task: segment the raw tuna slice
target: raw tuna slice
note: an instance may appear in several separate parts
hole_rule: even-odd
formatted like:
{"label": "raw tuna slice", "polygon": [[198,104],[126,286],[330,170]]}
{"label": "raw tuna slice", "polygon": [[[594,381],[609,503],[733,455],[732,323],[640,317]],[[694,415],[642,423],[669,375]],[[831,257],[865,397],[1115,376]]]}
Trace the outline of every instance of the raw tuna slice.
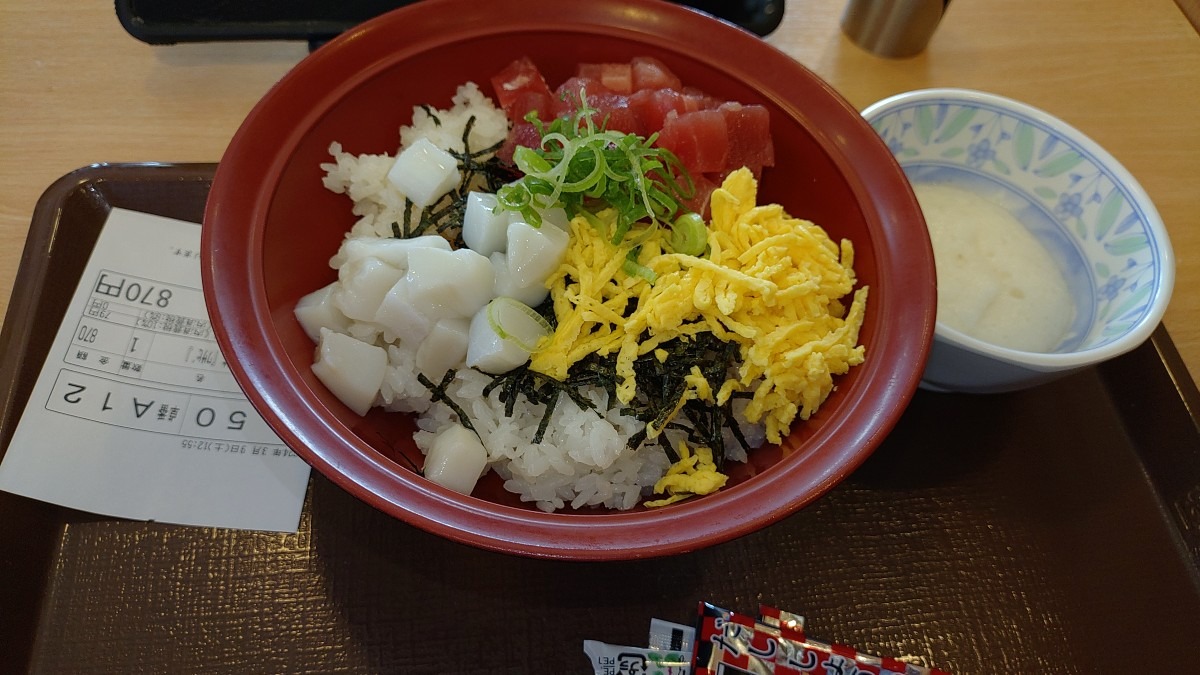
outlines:
{"label": "raw tuna slice", "polygon": [[628,95],[633,92],[633,66],[628,63],[597,63],[593,64],[580,64],[577,69],[576,75],[585,78],[597,81],[609,90],[615,93]]}
{"label": "raw tuna slice", "polygon": [[[521,120],[528,111],[536,109],[544,114],[550,109],[553,99],[553,95],[540,71],[530,58],[527,57],[514,61],[490,79],[498,101],[511,121]],[[521,110],[520,115],[514,112],[519,106]]]}
{"label": "raw tuna slice", "polygon": [[647,89],[668,89],[679,90],[682,86],[681,80],[664,64],[656,58],[650,57],[634,57],[631,62],[632,78],[632,87],[635,91]]}
{"label": "raw tuna slice", "polygon": [[681,203],[684,208],[693,212],[701,214],[706,219],[710,216],[709,209],[709,202],[712,192],[720,185],[701,174],[692,175],[694,192],[690,198],[681,200]]}
{"label": "raw tuna slice", "polygon": [[536,147],[540,140],[536,128],[523,118],[534,109],[545,123],[572,114],[578,110],[580,91],[585,90],[590,105],[598,111],[593,122],[607,129],[649,137],[657,133],[656,144],[674,153],[696,182],[697,196],[688,202],[691,208],[706,208],[709,194],[725,175],[745,165],[758,177],[764,167],[774,166],[774,152],[769,125],[769,112],[762,106],[728,102],[693,87],[682,87],[679,78],[658,59],[650,57],[634,57],[629,64],[591,63],[578,65],[576,74],[551,91],[534,63],[528,57],[514,61],[491,80],[512,127],[509,136],[497,156],[509,163],[516,146]]}
{"label": "raw tuna slice", "polygon": [[760,177],[762,168],[774,166],[774,151],[770,133],[769,114],[765,107],[758,105],[743,105],[736,103],[725,103],[718,108],[724,117],[728,136],[729,150],[724,171],[728,172],[743,167],[750,168],[756,177]]}
{"label": "raw tuna slice", "polygon": [[729,140],[724,115],[718,110],[702,110],[679,115],[671,112],[666,118],[658,140],[658,145],[672,151],[691,174],[720,172],[726,169],[729,150]]}
{"label": "raw tuna slice", "polygon": [[496,151],[496,156],[501,162],[511,163],[516,146],[536,148],[541,140],[541,136],[532,123],[525,121],[521,121],[513,123],[503,145]]}
{"label": "raw tuna slice", "polygon": [[687,111],[683,93],[673,89],[642,89],[633,93],[629,98],[629,106],[634,112],[643,128],[652,133],[662,129],[666,116],[671,113],[681,114]]}
{"label": "raw tuna slice", "polygon": [[597,126],[627,134],[647,135],[645,128],[630,105],[628,97],[614,93],[603,93],[593,96],[589,94],[587,103],[598,112],[594,119]]}
{"label": "raw tuna slice", "polygon": [[555,118],[571,115],[578,109],[581,92],[585,92],[590,101],[599,94],[612,93],[600,80],[577,75],[569,78],[556,88],[554,93],[553,110]]}
{"label": "raw tuna slice", "polygon": [[710,110],[718,108],[724,101],[692,87],[685,87],[682,92],[684,97],[686,112],[692,112],[702,110]]}

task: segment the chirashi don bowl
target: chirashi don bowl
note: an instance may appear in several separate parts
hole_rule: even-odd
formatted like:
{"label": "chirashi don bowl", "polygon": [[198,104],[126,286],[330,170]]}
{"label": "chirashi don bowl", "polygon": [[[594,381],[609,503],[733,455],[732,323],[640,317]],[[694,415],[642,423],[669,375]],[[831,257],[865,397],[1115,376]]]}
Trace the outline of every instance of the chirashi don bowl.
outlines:
{"label": "chirashi don bowl", "polygon": [[[967,191],[1010,213],[1043,247],[1064,279],[1068,306],[1061,310],[1064,326],[1043,349],[1017,348],[946,322],[946,307],[940,303],[934,343],[921,386],[929,389],[981,393],[1013,391],[1043,383],[1126,353],[1143,343],[1160,323],[1173,291],[1174,259],[1167,231],[1149,196],[1132,175],[1108,152],[1070,124],[1028,104],[985,92],[950,87],[904,92],[869,106],[862,113],[888,145],[919,193],[923,186],[949,186]],[[938,301],[950,300],[945,287]],[[934,236],[935,258],[938,254],[938,238]]]}
{"label": "chirashi don bowl", "polygon": [[[645,558],[686,552],[741,536],[789,515],[827,492],[865,460],[894,426],[917,388],[933,335],[936,288],[931,248],[916,200],[899,166],[877,134],[832,88],[791,58],[741,29],[675,4],[645,0],[539,4],[536,12],[520,1],[426,0],[378,17],[325,44],[296,66],[252,110],[220,161],[209,198],[202,235],[204,289],[218,340],[243,390],[279,436],[326,478],[376,508],[428,531],[478,547],[536,557],[594,560]],[[795,423],[782,444],[753,449],[747,462],[728,467],[729,481],[719,492],[658,508],[539,511],[504,490],[500,478],[489,472],[468,497],[426,480],[418,470],[425,458],[413,442],[413,417],[375,409],[360,417],[331,394],[312,372],[314,346],[292,313],[298,299],[337,278],[328,261],[355,220],[346,197],[322,189],[322,168],[333,140],[352,153],[392,153],[416,105],[448,106],[457,86],[472,80],[490,95],[489,77],[512,60],[528,56],[553,80],[565,80],[577,63],[625,62],[638,55],[659,59],[684,81],[722,98],[767,108],[777,160],[761,175],[760,202],[779,202],[793,215],[819,223],[833,238],[853,241],[858,284],[871,286],[860,338],[866,361],[836,379],[836,388],[810,420]]]}

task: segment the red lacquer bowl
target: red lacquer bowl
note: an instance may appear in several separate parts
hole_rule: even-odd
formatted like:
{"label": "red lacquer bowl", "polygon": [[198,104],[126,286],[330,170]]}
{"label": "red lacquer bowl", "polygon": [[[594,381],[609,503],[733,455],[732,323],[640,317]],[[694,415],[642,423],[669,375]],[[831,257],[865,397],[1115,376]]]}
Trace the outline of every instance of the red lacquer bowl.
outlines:
{"label": "red lacquer bowl", "polygon": [[[749,33],[681,6],[649,0],[595,0],[579,3],[528,3],[521,0],[424,0],[367,22],[318,49],[281,80],[249,114],[218,166],[203,226],[203,284],[218,339],[242,388],[277,434],[317,470],[367,504],[438,535],[485,548],[539,557],[592,560],[637,558],[681,553],[728,540],[773,523],[818,498],[853,471],[891,430],[915,391],[931,344],[935,313],[935,275],[928,235],[910,186],[888,149],[854,109],[812,72]],[[757,449],[721,492],[659,509],[544,513],[520,502],[490,475],[469,498],[442,488],[412,470],[423,458],[412,441],[413,421],[407,416],[376,411],[360,418],[336,400],[310,372],[314,349],[291,313],[297,299],[336,278],[327,263],[354,219],[347,198],[322,189],[320,164],[335,139],[352,153],[395,152],[400,126],[409,122],[414,104],[447,107],[457,85],[474,80],[489,94],[489,76],[517,57],[530,56],[553,82],[564,80],[577,62],[620,62],[640,54],[659,58],[684,80],[722,99],[763,104],[770,112],[778,165],[763,174],[760,197],[824,226],[833,237],[853,240],[859,281],[872,287],[861,338],[868,360],[838,380],[835,391],[811,420],[797,424],[783,446]]]}

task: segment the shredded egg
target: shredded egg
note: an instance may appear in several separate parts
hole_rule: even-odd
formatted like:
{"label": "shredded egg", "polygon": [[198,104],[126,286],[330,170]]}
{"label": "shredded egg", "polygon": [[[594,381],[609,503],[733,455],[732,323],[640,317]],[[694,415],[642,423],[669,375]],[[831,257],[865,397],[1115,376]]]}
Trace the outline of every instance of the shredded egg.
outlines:
{"label": "shredded egg", "polygon": [[698,447],[691,453],[686,442],[679,442],[678,449],[681,458],[671,466],[663,477],[654,485],[654,493],[659,494],[669,494],[666,498],[644,502],[646,507],[659,507],[674,503],[695,495],[705,495],[715,492],[725,485],[728,477],[719,472],[713,460],[711,449],[704,447]]}
{"label": "shredded egg", "polygon": [[[739,345],[741,365],[724,383],[709,383],[696,369],[689,379],[685,398],[725,403],[737,391],[753,392],[744,414],[748,422],[763,423],[768,441],[779,444],[795,418],[808,419],[833,390],[833,377],[864,361],[865,347],[857,344],[868,293],[866,286],[854,290],[853,247],[849,241],[834,242],[819,225],[790,216],[779,204],[757,205],[757,182],[748,169],[734,171],[712,195],[707,254],[702,257],[669,252],[669,231],[647,231],[644,236],[626,238],[640,243],[636,262],[654,272],[654,282],[624,272],[623,265],[633,245],[613,246],[605,233],[583,216],[571,222],[572,237],[563,265],[547,280],[559,327],[535,349],[529,368],[562,381],[572,365],[589,354],[617,354],[618,398],[624,404],[634,399],[637,385],[633,364],[640,354],[657,353],[662,343],[706,331]],[[647,429],[651,438],[661,430]]]}

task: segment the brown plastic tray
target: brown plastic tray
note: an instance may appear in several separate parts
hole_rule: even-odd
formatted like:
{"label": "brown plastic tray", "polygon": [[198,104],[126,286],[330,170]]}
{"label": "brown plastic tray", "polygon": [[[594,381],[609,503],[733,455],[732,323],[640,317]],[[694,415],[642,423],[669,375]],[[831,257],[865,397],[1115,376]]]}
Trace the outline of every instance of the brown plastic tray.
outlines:
{"label": "brown plastic tray", "polygon": [[[919,392],[896,429],[864,466],[819,501],[773,526],[723,545],[669,558],[621,563],[574,563],[507,556],[451,543],[384,516],[314,474],[298,534],[288,535],[186,527],[102,518],[0,492],[0,671],[64,673],[198,672],[309,673],[589,673],[581,648],[583,639],[643,645],[650,617],[690,623],[699,600],[751,613],[763,602],[808,615],[811,635],[966,673],[1188,672],[1200,658],[1200,436],[1193,413],[1200,398],[1163,328],[1140,349],[1102,366],[1030,391],[986,397]],[[37,206],[0,340],[0,451],[5,449],[108,209],[121,207],[190,220],[200,219],[214,165],[92,165],[52,184]]]}

